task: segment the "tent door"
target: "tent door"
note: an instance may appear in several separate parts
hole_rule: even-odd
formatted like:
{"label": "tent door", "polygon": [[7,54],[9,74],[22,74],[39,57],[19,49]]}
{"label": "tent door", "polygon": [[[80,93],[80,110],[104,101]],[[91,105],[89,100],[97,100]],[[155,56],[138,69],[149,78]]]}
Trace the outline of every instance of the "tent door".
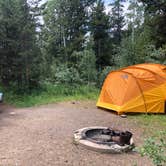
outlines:
{"label": "tent door", "polygon": [[164,108],[166,114],[166,100],[165,102],[165,105]]}

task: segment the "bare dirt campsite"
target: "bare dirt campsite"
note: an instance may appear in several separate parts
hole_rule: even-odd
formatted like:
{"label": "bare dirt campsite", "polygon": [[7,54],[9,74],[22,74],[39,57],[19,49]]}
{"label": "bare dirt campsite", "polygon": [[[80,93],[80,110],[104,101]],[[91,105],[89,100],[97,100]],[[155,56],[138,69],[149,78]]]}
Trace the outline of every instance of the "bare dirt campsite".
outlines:
{"label": "bare dirt campsite", "polygon": [[[0,0],[0,166],[166,166],[166,41],[166,0]],[[116,154],[100,153],[81,146],[81,142],[85,147],[87,143],[94,144],[93,148],[104,150],[114,150],[124,153]],[[135,143],[136,148],[132,149]],[[107,110],[115,110],[113,112]]]}
{"label": "bare dirt campsite", "polygon": [[66,102],[35,107],[27,108],[19,108],[19,109],[8,106],[2,106],[0,116],[0,166],[71,166],[136,166],[153,166],[152,162],[147,157],[141,157],[139,153],[133,152],[122,154],[103,154],[91,151],[79,146],[73,145],[73,132],[78,129],[89,126],[109,126],[131,131],[134,135],[134,140],[137,146],[141,145],[143,141],[142,135],[143,131],[136,122],[127,117],[128,118],[122,118],[110,112],[97,109],[94,102]]}

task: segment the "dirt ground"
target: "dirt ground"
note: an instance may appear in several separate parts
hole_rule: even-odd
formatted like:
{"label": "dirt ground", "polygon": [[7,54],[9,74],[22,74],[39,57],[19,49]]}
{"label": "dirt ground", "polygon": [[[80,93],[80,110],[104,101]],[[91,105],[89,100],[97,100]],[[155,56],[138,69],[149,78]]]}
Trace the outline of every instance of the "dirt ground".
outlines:
{"label": "dirt ground", "polygon": [[84,148],[73,144],[73,132],[78,129],[89,126],[107,126],[130,131],[133,132],[136,145],[140,145],[142,142],[141,136],[142,132],[135,123],[128,120],[128,118],[122,118],[112,113],[106,111],[100,110],[95,107],[95,102],[77,102],[74,104],[71,102],[64,102],[66,103],[53,104],[37,107],[21,109],[18,109],[5,106],[0,106],[1,111],[0,116],[0,166],[152,166],[151,161],[146,158],[141,156],[135,152],[117,155],[109,154],[102,154],[85,149]]}

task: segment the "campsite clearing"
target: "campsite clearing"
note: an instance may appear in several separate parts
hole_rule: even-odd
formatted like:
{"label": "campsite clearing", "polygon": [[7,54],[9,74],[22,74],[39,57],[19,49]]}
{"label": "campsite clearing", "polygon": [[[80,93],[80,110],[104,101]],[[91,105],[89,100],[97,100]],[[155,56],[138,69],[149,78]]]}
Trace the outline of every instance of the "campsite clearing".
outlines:
{"label": "campsite clearing", "polygon": [[57,166],[96,166],[135,166],[133,165],[142,166],[152,166],[151,161],[145,157],[142,157],[135,152],[117,155],[109,154],[102,154],[87,150],[79,146],[73,145],[73,132],[78,129],[89,126],[107,126],[130,131],[134,134],[134,140],[137,146],[140,146],[143,142],[143,129],[137,125],[136,121],[129,117],[127,118],[122,118],[110,112],[100,110],[95,107],[95,102],[89,102],[74,102],[75,104],[68,102],[55,104],[51,104],[37,107],[16,109],[11,107],[4,106],[1,110],[3,110],[0,115],[0,165],[7,166],[13,165],[22,166],[20,165],[29,166]]}

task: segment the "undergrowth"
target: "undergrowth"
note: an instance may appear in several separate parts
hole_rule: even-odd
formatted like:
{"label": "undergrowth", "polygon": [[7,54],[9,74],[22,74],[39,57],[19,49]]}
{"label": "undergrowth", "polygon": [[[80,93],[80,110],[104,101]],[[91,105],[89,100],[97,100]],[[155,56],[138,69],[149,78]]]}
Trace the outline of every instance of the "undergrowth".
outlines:
{"label": "undergrowth", "polygon": [[145,156],[145,155],[149,157],[153,161],[154,165],[158,166],[162,166],[166,165],[166,131],[162,132],[156,132],[156,135],[150,137],[146,139],[145,140],[145,141],[142,147],[140,148],[139,149],[140,154],[143,156]]}
{"label": "undergrowth", "polygon": [[144,144],[140,147],[138,147],[138,152],[143,156],[147,156],[152,160],[154,165],[158,166],[162,166],[166,165],[166,116],[163,114],[156,114],[158,115],[152,114],[149,115],[145,114],[137,114],[139,115],[131,116],[130,118],[135,121],[138,126],[143,129],[144,133],[143,132],[144,138]]}
{"label": "undergrowth", "polygon": [[96,100],[98,96],[99,92],[99,90],[93,86],[79,86],[59,85],[46,85],[48,86],[44,86],[41,88],[36,90],[32,90],[31,92],[18,93],[11,89],[5,90],[4,91],[4,95],[5,97],[4,102],[15,106],[18,107],[29,107],[34,106],[51,103],[63,101],[74,100]]}

